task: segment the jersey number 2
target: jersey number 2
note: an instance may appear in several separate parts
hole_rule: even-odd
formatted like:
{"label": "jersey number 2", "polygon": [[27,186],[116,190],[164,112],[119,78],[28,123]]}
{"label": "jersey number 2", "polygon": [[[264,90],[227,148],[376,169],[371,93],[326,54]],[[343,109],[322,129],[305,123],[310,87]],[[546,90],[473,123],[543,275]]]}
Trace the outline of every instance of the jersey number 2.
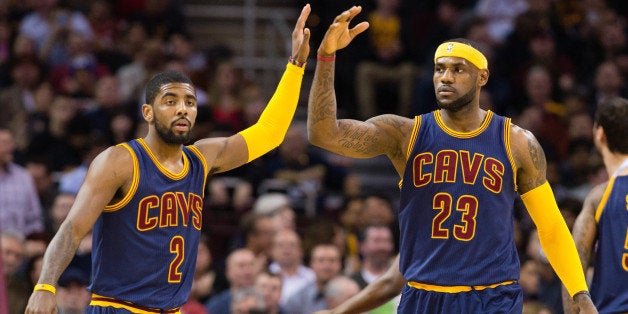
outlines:
{"label": "jersey number 2", "polygon": [[168,279],[168,283],[177,283],[181,282],[182,276],[181,270],[179,269],[184,259],[184,238],[181,236],[176,236],[171,239],[170,244],[170,252],[174,254],[175,256],[169,266]]}
{"label": "jersey number 2", "polygon": [[[474,196],[468,195],[462,195],[455,203],[455,210],[462,213],[461,220],[461,224],[453,224],[453,235],[457,240],[464,241],[469,241],[475,236],[476,220],[478,205],[478,200]],[[452,196],[447,193],[437,193],[433,199],[433,209],[438,211],[432,222],[432,238],[448,239],[450,230],[442,225],[450,216],[454,207],[454,201]]]}

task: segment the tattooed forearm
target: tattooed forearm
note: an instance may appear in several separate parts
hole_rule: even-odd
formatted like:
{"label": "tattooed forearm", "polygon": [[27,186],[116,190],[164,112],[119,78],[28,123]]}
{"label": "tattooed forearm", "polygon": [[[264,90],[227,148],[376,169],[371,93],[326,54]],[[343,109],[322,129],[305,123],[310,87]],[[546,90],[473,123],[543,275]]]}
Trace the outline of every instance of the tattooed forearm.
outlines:
{"label": "tattooed forearm", "polygon": [[40,282],[52,284],[57,282],[58,279],[72,259],[78,247],[79,243],[73,241],[71,224],[65,223],[51,242],[44,256],[44,263],[42,268]]}
{"label": "tattooed forearm", "polygon": [[335,120],[336,116],[336,100],[334,86],[334,77],[335,73],[333,64],[318,64],[309,98],[308,115],[308,123],[311,127],[321,121],[330,120]]}

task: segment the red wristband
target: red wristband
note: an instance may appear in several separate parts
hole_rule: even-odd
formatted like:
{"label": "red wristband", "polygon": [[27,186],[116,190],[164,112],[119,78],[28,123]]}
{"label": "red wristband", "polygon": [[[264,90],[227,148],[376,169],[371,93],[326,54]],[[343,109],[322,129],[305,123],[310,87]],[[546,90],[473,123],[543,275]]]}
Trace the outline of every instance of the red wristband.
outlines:
{"label": "red wristband", "polygon": [[335,53],[334,55],[330,56],[325,56],[317,55],[317,60],[327,62],[335,61],[336,57]]}
{"label": "red wristband", "polygon": [[304,67],[306,63],[307,62],[301,62],[297,60],[293,57],[291,56],[289,59],[289,63],[290,63],[299,67],[304,68]]}

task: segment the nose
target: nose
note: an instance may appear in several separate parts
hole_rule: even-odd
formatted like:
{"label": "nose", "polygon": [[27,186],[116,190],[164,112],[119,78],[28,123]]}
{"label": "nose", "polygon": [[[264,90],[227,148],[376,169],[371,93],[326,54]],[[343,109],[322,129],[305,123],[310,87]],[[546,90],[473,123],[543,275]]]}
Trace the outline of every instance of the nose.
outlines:
{"label": "nose", "polygon": [[445,69],[442,74],[440,80],[444,83],[453,83],[454,79],[453,70],[451,69]]}
{"label": "nose", "polygon": [[187,116],[187,108],[185,102],[186,101],[181,101],[177,107],[177,112],[175,113],[179,116]]}

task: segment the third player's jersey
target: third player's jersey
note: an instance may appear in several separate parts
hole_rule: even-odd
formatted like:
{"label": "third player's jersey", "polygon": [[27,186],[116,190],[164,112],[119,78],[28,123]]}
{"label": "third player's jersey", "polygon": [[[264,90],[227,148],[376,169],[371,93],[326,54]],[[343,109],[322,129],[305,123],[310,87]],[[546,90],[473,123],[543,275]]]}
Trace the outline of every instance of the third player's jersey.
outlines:
{"label": "third player's jersey", "polygon": [[510,120],[488,111],[485,120],[477,130],[466,133],[456,132],[446,127],[441,118],[439,110],[415,118],[415,126],[408,150],[408,159],[402,183],[399,218],[401,237],[400,270],[406,280],[444,286],[461,285],[486,285],[519,279],[519,262],[513,234],[513,205],[517,195],[513,170],[514,162],[509,149],[510,131]]}
{"label": "third player's jersey", "polygon": [[611,178],[596,213],[596,218],[598,226],[598,241],[595,255],[594,274],[591,289],[592,298],[600,313],[623,313],[628,312],[628,176],[618,176]]}
{"label": "third player's jersey", "polygon": [[89,290],[98,295],[134,303],[144,307],[166,309],[177,308],[188,300],[193,278],[202,222],[203,193],[208,169],[203,157],[194,146],[183,147],[183,170],[179,173],[174,173],[162,166],[141,138],[121,145],[131,152],[134,165],[134,176],[132,186],[129,192],[120,202],[106,207],[93,228],[92,278]]}

